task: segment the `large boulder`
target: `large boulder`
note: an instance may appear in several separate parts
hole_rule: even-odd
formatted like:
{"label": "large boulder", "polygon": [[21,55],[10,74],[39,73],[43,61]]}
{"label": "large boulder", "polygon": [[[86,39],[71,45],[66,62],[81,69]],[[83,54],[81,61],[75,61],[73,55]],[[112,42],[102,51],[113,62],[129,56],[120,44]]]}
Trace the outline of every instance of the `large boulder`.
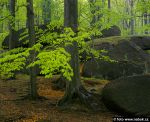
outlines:
{"label": "large boulder", "polygon": [[141,49],[146,50],[150,50],[150,36],[132,36],[130,39],[130,41],[134,42],[137,46],[138,45]]}
{"label": "large boulder", "polygon": [[93,45],[96,49],[100,49],[104,47],[102,46],[103,44],[105,48],[112,46],[113,46],[117,45],[120,41],[125,40],[129,41],[134,43],[138,46],[143,50],[150,50],[150,36],[126,36],[128,37],[120,36],[111,36],[113,37],[101,38],[93,39],[95,40],[91,42],[87,42],[90,46],[91,44],[93,48]]}
{"label": "large boulder", "polygon": [[100,77],[108,79],[112,79],[110,80],[124,76],[130,76],[136,74],[142,74],[149,71],[150,69],[150,54],[149,54],[144,51],[138,46],[134,43],[124,39],[124,40],[119,41],[117,44],[107,43],[109,42],[100,43],[103,45],[99,45],[93,48],[100,49],[104,49],[108,51],[107,55],[112,59],[119,62],[111,62],[103,61],[95,59],[91,60],[85,62],[83,69],[82,75],[88,77]]}
{"label": "large boulder", "polygon": [[105,61],[98,59],[92,59],[86,62],[85,63],[83,67],[83,70],[82,75],[85,77],[89,77],[102,78],[106,79],[111,80],[121,77],[130,76],[137,74],[141,74],[145,72],[145,69],[143,65],[142,65],[127,61],[123,61],[113,62]]}
{"label": "large boulder", "polygon": [[111,26],[110,28],[102,30],[102,36],[100,36],[104,38],[105,37],[117,36],[120,36],[121,35],[121,31],[119,27],[115,25]]}
{"label": "large boulder", "polygon": [[149,54],[145,52],[138,46],[134,43],[126,40],[123,40],[119,42],[118,43],[113,49],[108,52],[108,57],[109,55],[111,59],[112,57],[112,59],[120,61],[123,60],[131,61],[139,63],[143,63],[148,60],[149,60]]}
{"label": "large boulder", "polygon": [[137,115],[150,116],[150,74],[146,74],[148,75],[130,76],[132,77],[121,78],[111,82],[107,84],[104,88],[102,92],[102,99],[105,105],[111,110],[117,112],[121,114],[128,115]]}
{"label": "large boulder", "polygon": [[[115,25],[113,25],[108,28],[104,28],[106,29],[101,30],[101,33],[102,34],[93,36],[90,38],[95,39],[103,38],[116,36],[121,36],[121,31],[119,27]],[[91,39],[87,38],[83,39],[87,42],[89,42]]]}

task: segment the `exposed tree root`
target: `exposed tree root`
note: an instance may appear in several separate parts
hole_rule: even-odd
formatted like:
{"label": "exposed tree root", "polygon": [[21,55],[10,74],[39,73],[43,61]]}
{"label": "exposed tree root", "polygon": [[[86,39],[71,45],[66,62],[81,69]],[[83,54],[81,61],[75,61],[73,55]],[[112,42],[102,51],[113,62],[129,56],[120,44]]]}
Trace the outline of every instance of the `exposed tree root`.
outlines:
{"label": "exposed tree root", "polygon": [[87,108],[93,111],[99,111],[103,109],[102,107],[104,107],[103,103],[101,101],[101,97],[100,95],[89,92],[82,86],[81,86],[77,89],[73,88],[70,92],[66,92],[65,96],[59,101],[57,105],[62,108],[63,106],[63,108],[67,107],[73,103],[77,102],[78,100],[80,104],[85,106]]}

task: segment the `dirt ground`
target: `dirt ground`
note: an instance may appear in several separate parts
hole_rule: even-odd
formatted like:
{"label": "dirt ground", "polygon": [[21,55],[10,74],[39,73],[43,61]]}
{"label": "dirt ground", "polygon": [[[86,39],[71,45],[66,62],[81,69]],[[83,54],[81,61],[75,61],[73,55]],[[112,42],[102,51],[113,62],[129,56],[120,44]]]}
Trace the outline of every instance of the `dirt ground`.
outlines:
{"label": "dirt ground", "polygon": [[[0,80],[0,122],[112,122],[112,118],[116,115],[115,114],[110,112],[106,109],[99,112],[95,113],[88,111],[85,110],[87,109],[80,109],[76,107],[72,107],[71,109],[63,110],[57,107],[56,106],[57,101],[64,95],[64,92],[59,90],[53,90],[51,87],[52,81],[57,79],[57,77],[50,79],[46,79],[42,77],[38,77],[37,84],[38,82],[38,92],[40,96],[43,96],[47,98],[47,100],[43,100],[33,101],[25,99],[26,100],[22,100],[23,97],[27,95],[29,86],[29,77],[25,75],[17,75],[16,80],[11,80],[3,81],[5,80]],[[96,91],[100,92],[106,82],[104,81],[97,81],[92,84],[90,80],[85,80],[84,84],[88,90],[92,88],[92,89],[96,89]]]}

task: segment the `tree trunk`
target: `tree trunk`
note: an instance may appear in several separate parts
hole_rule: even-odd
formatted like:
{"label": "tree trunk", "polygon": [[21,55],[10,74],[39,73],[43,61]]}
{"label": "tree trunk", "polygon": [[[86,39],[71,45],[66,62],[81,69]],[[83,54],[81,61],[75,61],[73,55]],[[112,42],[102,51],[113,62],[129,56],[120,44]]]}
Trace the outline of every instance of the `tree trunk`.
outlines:
{"label": "tree trunk", "polygon": [[45,25],[49,23],[50,23],[51,19],[51,0],[43,0],[42,3],[42,10],[43,14],[42,12],[42,17],[44,21],[44,23]]}
{"label": "tree trunk", "polygon": [[[147,12],[145,12],[143,16],[144,18],[144,25],[146,26],[148,23],[148,19]],[[146,34],[148,34],[148,30],[146,28],[145,33]]]}
{"label": "tree trunk", "polygon": [[108,0],[108,9],[111,9],[111,0]]}
{"label": "tree trunk", "polygon": [[130,1],[131,13],[131,18],[130,22],[131,34],[132,36],[134,33],[134,17],[133,19],[134,15],[133,13],[134,1],[132,0]]}
{"label": "tree trunk", "polygon": [[[72,103],[76,101],[78,98],[80,101],[80,103],[82,103],[88,107],[89,108],[93,110],[99,110],[99,97],[96,95],[92,95],[94,94],[90,93],[82,86],[80,77],[79,60],[78,44],[77,42],[73,42],[73,45],[70,45],[66,47],[66,50],[70,53],[71,57],[71,59],[70,64],[73,70],[74,75],[73,76],[71,80],[71,81],[66,82],[66,89],[64,97],[58,102],[58,106],[67,106]],[[67,27],[71,27],[75,33],[77,33],[78,21],[78,4],[77,0],[64,0],[64,26]]]}
{"label": "tree trunk", "polygon": [[11,18],[9,22],[9,48],[10,50],[14,48],[15,46],[14,34],[15,32],[15,6],[16,0],[10,0],[9,4],[10,3],[9,9],[10,11]]}
{"label": "tree trunk", "polygon": [[[29,46],[32,47],[35,43],[35,37],[34,22],[34,17],[33,4],[33,0],[27,0],[28,5],[27,6],[27,21],[28,25],[29,41]],[[36,67],[31,67],[30,70],[30,78],[31,88],[30,86],[31,90],[30,88],[31,91],[30,96],[31,94],[31,99],[35,99],[34,100],[38,98],[37,88],[36,79]],[[30,54],[30,58],[29,56],[30,63],[34,61],[36,56],[36,52],[35,51],[31,51]]]}
{"label": "tree trunk", "polygon": [[[108,0],[108,8],[110,12],[111,10],[110,11],[111,8],[111,2],[112,1]],[[110,17],[108,17],[108,22],[110,22]]]}

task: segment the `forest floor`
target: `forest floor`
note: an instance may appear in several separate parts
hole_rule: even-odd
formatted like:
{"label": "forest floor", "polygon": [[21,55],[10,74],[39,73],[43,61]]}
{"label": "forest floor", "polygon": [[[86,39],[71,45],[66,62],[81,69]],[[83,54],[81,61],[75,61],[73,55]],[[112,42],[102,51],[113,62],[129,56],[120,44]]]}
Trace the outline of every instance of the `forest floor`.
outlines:
{"label": "forest floor", "polygon": [[[0,80],[0,122],[112,122],[112,118],[116,115],[112,113],[106,109],[96,113],[88,111],[85,110],[87,109],[80,109],[75,107],[68,110],[62,110],[57,107],[56,106],[57,101],[64,95],[64,91],[52,89],[52,81],[57,79],[57,77],[55,77],[51,79],[46,79],[42,77],[38,77],[37,81],[38,83],[38,92],[40,96],[43,96],[47,98],[47,100],[43,100],[33,101],[25,99],[21,99],[23,95],[24,96],[27,95],[29,83],[29,77],[25,75],[17,75],[16,79],[14,80]],[[104,80],[99,82],[100,81],[95,81],[92,85],[90,80],[85,80],[84,84],[88,90],[92,88],[97,89],[98,92],[102,91],[101,90],[107,82],[107,81]]]}

